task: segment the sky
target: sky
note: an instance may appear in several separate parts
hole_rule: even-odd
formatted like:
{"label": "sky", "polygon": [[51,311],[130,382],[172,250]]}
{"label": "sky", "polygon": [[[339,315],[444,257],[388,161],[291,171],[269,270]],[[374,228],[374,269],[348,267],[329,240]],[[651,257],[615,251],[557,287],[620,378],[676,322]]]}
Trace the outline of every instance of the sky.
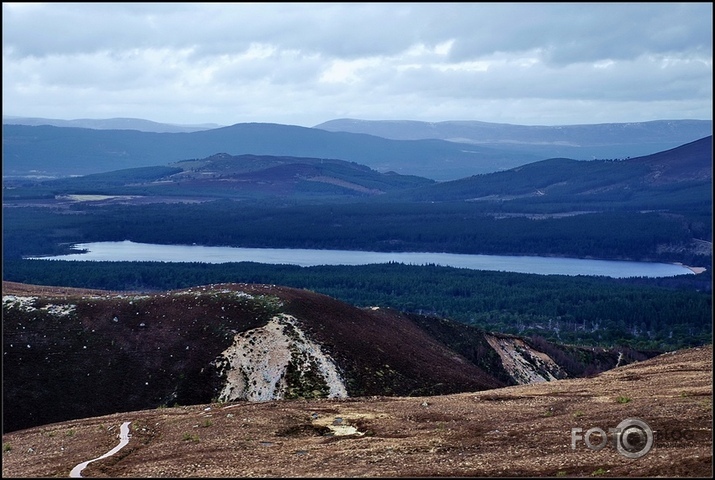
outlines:
{"label": "sky", "polygon": [[16,3],[2,4],[2,115],[72,120],[76,119],[137,118],[180,125],[216,124],[224,126],[250,122],[273,123],[311,127],[333,119],[444,121],[470,120],[525,125],[561,125],[635,122],[683,119],[712,120],[712,87],[713,3]]}

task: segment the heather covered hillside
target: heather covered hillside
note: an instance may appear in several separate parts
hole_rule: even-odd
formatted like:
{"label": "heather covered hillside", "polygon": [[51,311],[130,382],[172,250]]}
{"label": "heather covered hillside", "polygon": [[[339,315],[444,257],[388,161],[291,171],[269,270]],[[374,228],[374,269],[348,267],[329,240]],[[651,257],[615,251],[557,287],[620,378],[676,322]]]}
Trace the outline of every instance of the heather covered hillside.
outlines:
{"label": "heather covered hillside", "polygon": [[109,292],[33,286],[3,282],[4,430],[8,431],[67,420],[126,411],[221,401],[382,396],[423,396],[482,390],[591,374],[654,355],[627,348],[572,348],[461,326],[444,319],[415,317],[379,308],[359,308],[307,290],[260,284],[221,284],[148,294]]}
{"label": "heather covered hillside", "polygon": [[[595,477],[678,477],[709,478],[712,474],[712,344],[665,354],[650,359],[621,366],[589,378],[564,379],[488,390],[424,397],[385,396],[339,399],[322,398],[260,402],[219,402],[127,412],[55,423],[3,434],[3,477],[66,477],[75,467],[116,447],[120,425],[129,426],[128,444],[113,456],[86,465],[83,477],[347,477]],[[627,445],[612,436],[598,452],[588,448],[583,438],[591,428],[614,429],[637,418],[643,424],[629,438]]]}
{"label": "heather covered hillside", "polygon": [[603,160],[581,161],[565,158],[554,158],[524,165],[504,171],[433,184],[395,195],[403,200],[442,201],[465,201],[490,204],[511,210],[553,212],[560,210],[650,209],[712,212],[712,135],[686,144],[650,155],[620,160]]}

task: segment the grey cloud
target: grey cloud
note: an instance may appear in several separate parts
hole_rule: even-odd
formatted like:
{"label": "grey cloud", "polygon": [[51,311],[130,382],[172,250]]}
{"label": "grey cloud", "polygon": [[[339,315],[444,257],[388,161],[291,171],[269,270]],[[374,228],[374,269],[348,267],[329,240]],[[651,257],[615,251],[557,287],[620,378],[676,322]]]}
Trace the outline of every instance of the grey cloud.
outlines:
{"label": "grey cloud", "polygon": [[[485,31],[484,35],[466,35],[456,41],[451,57],[456,60],[476,58],[494,51],[513,52],[536,50],[542,51],[544,61],[556,65],[612,59],[634,59],[645,53],[700,52],[712,56],[712,4],[702,4],[621,3],[585,4],[560,3],[552,4],[525,3],[516,5],[510,4],[477,24],[475,28]],[[491,25],[484,23],[491,20]]]}
{"label": "grey cloud", "polygon": [[[675,117],[686,114],[704,118],[712,114],[712,4],[702,3],[464,3],[87,3],[3,4],[3,106],[5,114],[62,117],[82,115],[57,115],[63,101],[70,100],[64,109],[84,115],[139,116],[158,121],[186,114],[185,123],[283,120],[305,125],[340,117],[457,120],[462,118],[483,120],[541,118],[545,121],[600,115],[634,119],[649,115]],[[545,109],[534,113],[526,108]]]}
{"label": "grey cloud", "polygon": [[607,65],[599,65],[578,63],[554,69],[538,63],[526,66],[494,62],[485,71],[451,70],[441,70],[428,65],[399,71],[372,72],[366,83],[388,85],[390,96],[406,92],[418,94],[428,97],[474,99],[525,98],[614,101],[634,100],[639,101],[693,100],[712,98],[712,66],[700,61],[688,60],[669,60],[665,58],[644,56],[629,62],[613,62]]}
{"label": "grey cloud", "polygon": [[633,58],[643,52],[664,52],[698,50],[712,52],[712,5],[704,3],[686,4],[640,3],[636,4],[504,3],[398,3],[392,4],[362,3],[259,3],[199,4],[195,3],[139,4],[48,3],[40,8],[3,8],[4,46],[16,56],[88,53],[109,49],[158,48],[195,48],[197,53],[214,54],[241,52],[254,42],[271,44],[283,49],[293,49],[335,57],[354,58],[361,56],[394,55],[418,43],[433,45],[455,38],[452,61],[473,59],[499,52],[543,51],[547,61],[560,64],[609,58],[622,59]]}

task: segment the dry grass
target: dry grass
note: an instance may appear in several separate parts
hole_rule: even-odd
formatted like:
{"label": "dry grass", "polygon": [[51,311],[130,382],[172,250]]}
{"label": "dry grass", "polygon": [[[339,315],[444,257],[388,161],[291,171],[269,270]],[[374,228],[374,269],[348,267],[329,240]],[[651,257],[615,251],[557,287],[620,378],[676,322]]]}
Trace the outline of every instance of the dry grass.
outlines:
{"label": "dry grass", "polygon": [[[470,393],[428,397],[382,397],[336,400],[304,400],[202,405],[131,412],[60,423],[14,432],[3,436],[3,477],[66,477],[75,465],[103,454],[116,445],[119,426],[123,421],[132,421],[130,444],[115,456],[90,464],[82,474],[87,477],[263,477],[527,476],[638,477],[661,476],[708,477],[712,475],[712,345],[665,355],[612,370],[592,378],[563,380]],[[630,459],[618,453],[612,442],[598,452],[587,449],[582,442],[571,449],[571,428],[608,428],[634,416],[643,420],[654,430],[654,447],[640,459]],[[359,434],[339,435],[353,430],[345,428],[352,425]],[[629,402],[619,402],[618,397],[629,397]]]}

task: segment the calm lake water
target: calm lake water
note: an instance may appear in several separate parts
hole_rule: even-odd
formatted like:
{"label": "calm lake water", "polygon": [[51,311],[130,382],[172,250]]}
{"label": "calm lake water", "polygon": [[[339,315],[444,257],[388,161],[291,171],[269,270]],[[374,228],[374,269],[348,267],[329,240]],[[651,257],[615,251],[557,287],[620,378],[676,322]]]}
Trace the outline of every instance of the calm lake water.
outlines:
{"label": "calm lake water", "polygon": [[331,250],[217,247],[190,245],[165,245],[124,242],[101,242],[78,244],[73,247],[87,252],[48,257],[35,257],[31,258],[71,261],[140,261],[217,263],[240,262],[253,262],[269,264],[286,264],[304,266],[331,265],[361,265],[393,262],[416,265],[432,264],[469,269],[539,274],[580,275],[606,276],[616,278],[639,277],[667,277],[695,273],[686,267],[674,264],[525,256],[478,255],[442,253],[402,252],[391,253],[360,251]]}

